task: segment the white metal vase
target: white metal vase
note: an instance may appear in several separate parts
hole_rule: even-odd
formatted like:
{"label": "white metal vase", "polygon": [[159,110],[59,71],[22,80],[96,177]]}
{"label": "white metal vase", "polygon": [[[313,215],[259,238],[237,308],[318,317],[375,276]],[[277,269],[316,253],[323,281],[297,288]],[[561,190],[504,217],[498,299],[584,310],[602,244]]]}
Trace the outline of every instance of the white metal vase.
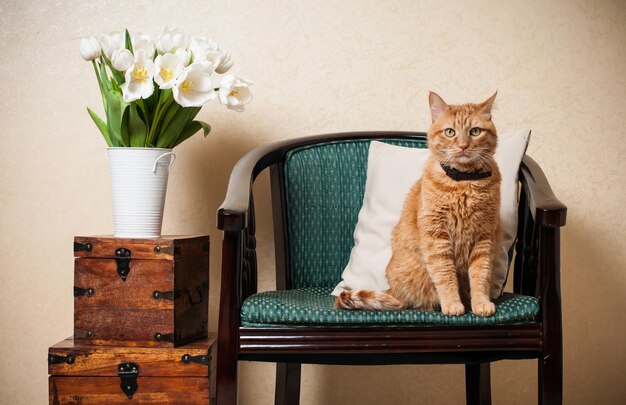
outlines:
{"label": "white metal vase", "polygon": [[171,149],[127,147],[120,147],[116,148],[108,148],[106,155],[108,159],[111,183],[114,232],[114,237],[137,238],[155,238],[161,236],[162,220],[170,166],[175,161],[175,155]]}

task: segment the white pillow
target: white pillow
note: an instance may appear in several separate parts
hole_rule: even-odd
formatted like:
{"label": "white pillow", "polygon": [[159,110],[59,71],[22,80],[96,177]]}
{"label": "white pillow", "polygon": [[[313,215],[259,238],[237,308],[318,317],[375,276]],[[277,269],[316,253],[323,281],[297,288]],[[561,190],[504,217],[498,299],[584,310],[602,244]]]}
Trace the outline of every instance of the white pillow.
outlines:
{"label": "white pillow", "polygon": [[[400,147],[372,140],[369,150],[367,174],[363,204],[358,216],[358,220],[354,233],[355,244],[351,252],[350,259],[342,275],[342,280],[331,294],[337,296],[345,289],[362,289],[376,291],[385,291],[389,287],[384,273],[391,257],[391,232],[399,220],[403,204],[412,185],[422,176],[424,167],[430,153],[429,149]],[[517,230],[518,176],[519,165],[525,153],[530,135],[530,129],[522,129],[517,131],[499,136],[495,158],[502,176],[500,217],[502,232],[502,243],[497,253],[492,279],[491,298],[501,296],[508,272],[508,252],[515,239]]]}

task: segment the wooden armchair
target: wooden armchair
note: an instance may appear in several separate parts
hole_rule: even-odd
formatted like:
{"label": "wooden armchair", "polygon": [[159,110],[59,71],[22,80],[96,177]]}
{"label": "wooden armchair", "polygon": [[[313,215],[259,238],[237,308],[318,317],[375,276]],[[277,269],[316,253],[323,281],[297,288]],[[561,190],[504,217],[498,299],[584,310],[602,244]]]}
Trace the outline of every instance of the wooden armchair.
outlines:
{"label": "wooden armchair", "polygon": [[[232,172],[225,201],[218,211],[218,228],[224,231],[219,312],[216,399],[218,405],[236,404],[237,398],[237,368],[239,360],[277,362],[275,404],[299,404],[301,363],[358,365],[452,363],[465,364],[467,404],[490,404],[490,362],[506,359],[538,359],[539,404],[562,404],[562,338],[560,284],[560,227],[565,225],[566,207],[556,199],[540,167],[528,156],[524,157],[519,176],[520,187],[518,239],[515,245],[514,293],[497,302],[497,317],[478,325],[474,314],[467,314],[447,323],[444,315],[414,311],[410,314],[382,314],[388,311],[343,311],[332,308],[333,297],[328,294],[339,281],[353,244],[352,235],[363,197],[369,141],[376,139],[405,146],[426,147],[426,134],[409,132],[365,132],[334,134],[290,140],[261,147],[250,152],[239,161]],[[257,268],[255,248],[255,216],[251,186],[258,173],[270,167],[276,257],[276,291],[257,294]]]}

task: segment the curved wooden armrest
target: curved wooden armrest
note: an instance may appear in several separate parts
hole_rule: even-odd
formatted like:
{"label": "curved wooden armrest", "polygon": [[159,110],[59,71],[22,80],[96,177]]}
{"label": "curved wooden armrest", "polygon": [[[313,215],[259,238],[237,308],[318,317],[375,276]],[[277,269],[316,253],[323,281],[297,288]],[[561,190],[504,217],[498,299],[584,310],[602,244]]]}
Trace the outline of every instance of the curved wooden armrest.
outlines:
{"label": "curved wooden armrest", "polygon": [[567,207],[557,199],[552,190],[545,175],[539,166],[533,159],[526,155],[523,159],[520,168],[522,174],[521,179],[522,183],[525,188],[531,214],[536,223],[543,226],[555,228],[564,226],[566,222]]}
{"label": "curved wooden armrest", "polygon": [[280,143],[276,143],[253,149],[241,158],[234,167],[229,180],[227,192],[225,199],[218,210],[217,217],[217,223],[218,229],[228,231],[239,231],[247,227],[247,218],[246,214],[249,208],[250,194],[251,187],[254,180],[259,173],[268,166],[275,162],[280,158],[279,149]]}

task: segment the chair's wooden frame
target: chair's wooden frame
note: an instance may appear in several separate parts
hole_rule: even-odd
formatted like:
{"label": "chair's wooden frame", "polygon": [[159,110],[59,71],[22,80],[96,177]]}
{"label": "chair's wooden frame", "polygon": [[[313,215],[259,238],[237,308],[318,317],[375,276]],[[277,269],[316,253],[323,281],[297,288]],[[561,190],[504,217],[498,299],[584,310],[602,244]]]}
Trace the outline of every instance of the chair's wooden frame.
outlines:
{"label": "chair's wooden frame", "polygon": [[239,360],[276,362],[276,404],[299,404],[301,364],[406,364],[453,363],[466,365],[466,395],[468,404],[491,404],[490,381],[490,362],[505,359],[538,359],[539,404],[562,404],[562,337],[560,283],[560,227],[565,225],[566,207],[556,199],[545,176],[535,161],[525,155],[519,177],[521,185],[514,279],[514,292],[538,297],[540,304],[540,314],[537,323],[472,327],[407,327],[261,328],[240,327],[239,312],[243,300],[257,291],[257,276],[254,208],[251,185],[258,174],[266,168],[270,169],[276,253],[276,289],[290,289],[289,254],[285,212],[284,163],[287,152],[295,148],[317,143],[356,139],[414,138],[425,139],[425,133],[409,132],[363,132],[331,134],[285,141],[252,150],[237,163],[230,178],[226,199],[218,211],[218,228],[224,231],[223,242],[221,288],[219,309],[216,399],[218,405],[231,405],[237,403],[237,369]]}

